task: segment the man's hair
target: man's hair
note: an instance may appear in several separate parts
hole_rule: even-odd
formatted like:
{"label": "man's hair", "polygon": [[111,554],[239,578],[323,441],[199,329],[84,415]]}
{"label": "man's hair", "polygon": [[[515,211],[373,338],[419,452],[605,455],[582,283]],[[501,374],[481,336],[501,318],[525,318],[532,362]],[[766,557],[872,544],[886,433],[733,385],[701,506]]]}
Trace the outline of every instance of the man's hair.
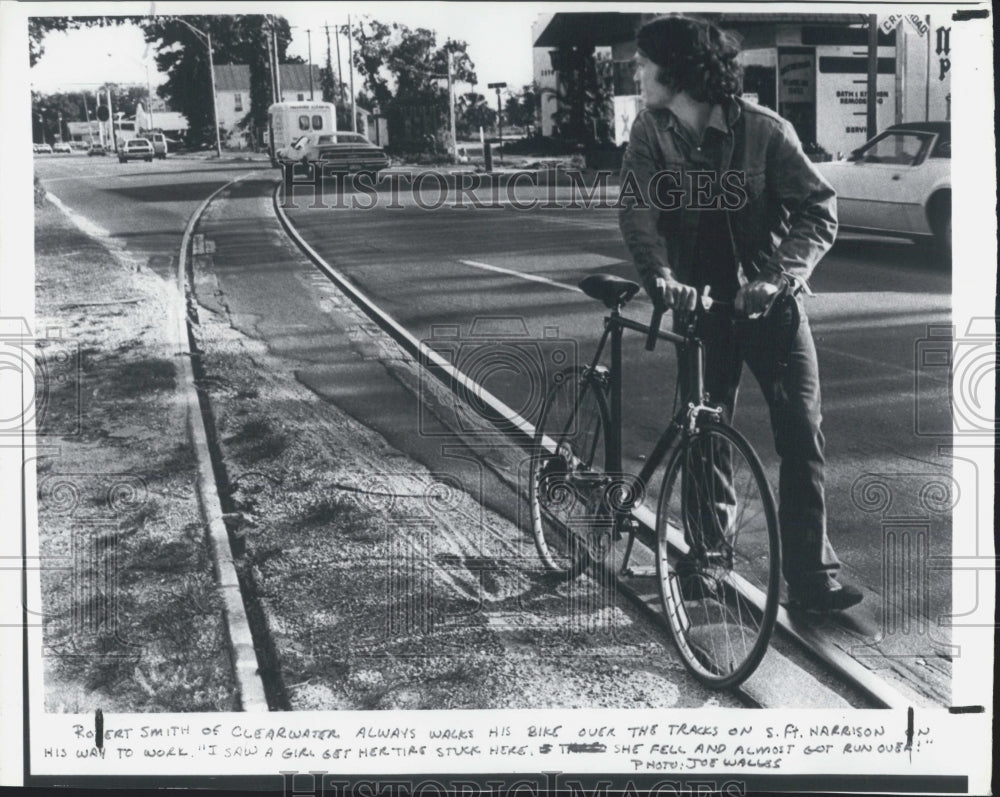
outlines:
{"label": "man's hair", "polygon": [[740,93],[742,70],[737,60],[740,50],[739,43],[735,37],[705,20],[679,15],[667,15],[651,20],[641,27],[637,35],[637,48],[658,67],[656,79],[674,90],[685,91],[696,101],[719,103]]}

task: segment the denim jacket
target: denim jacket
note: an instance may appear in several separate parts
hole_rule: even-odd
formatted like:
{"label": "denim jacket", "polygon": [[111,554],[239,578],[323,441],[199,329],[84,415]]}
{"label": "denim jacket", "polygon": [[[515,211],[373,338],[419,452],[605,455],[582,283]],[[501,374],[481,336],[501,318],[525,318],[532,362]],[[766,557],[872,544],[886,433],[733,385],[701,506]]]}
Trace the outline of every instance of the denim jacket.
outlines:
{"label": "denim jacket", "polygon": [[[776,281],[783,275],[803,283],[833,243],[837,230],[836,193],[804,154],[792,124],[770,110],[739,99],[714,107],[704,136],[718,136],[718,173],[732,242],[741,284],[759,277]],[[646,108],[637,114],[623,162],[619,225],[647,291],[657,276],[669,276],[692,285],[699,212],[688,207],[699,201],[692,180],[698,179],[699,154],[670,110]],[[662,171],[673,172],[662,180],[654,177]]]}

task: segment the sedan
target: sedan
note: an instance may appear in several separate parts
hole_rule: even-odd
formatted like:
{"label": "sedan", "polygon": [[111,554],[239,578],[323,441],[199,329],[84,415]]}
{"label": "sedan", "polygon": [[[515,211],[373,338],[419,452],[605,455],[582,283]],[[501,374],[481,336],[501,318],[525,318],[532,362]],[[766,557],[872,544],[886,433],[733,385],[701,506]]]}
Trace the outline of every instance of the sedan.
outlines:
{"label": "sedan", "polygon": [[949,261],[951,249],[951,131],[949,122],[924,122],[893,125],[853,152],[847,160],[816,164],[817,168],[836,190],[840,228],[845,229],[932,241],[942,260]]}
{"label": "sedan", "polygon": [[53,152],[58,153],[71,154],[73,150],[68,142],[62,142],[56,143],[53,147]]}
{"label": "sedan", "polygon": [[347,132],[340,132],[330,134],[302,136],[289,146],[278,151],[278,159],[299,161],[303,163],[322,161],[331,171],[344,171],[349,172],[367,170],[377,171],[388,167],[389,160],[384,151],[359,133]]}
{"label": "sedan", "polygon": [[35,144],[33,147],[35,154],[52,154],[53,152],[52,148],[49,144],[45,143]]}
{"label": "sedan", "polygon": [[152,163],[154,155],[154,149],[152,144],[148,139],[142,138],[135,138],[127,141],[119,149],[118,156],[121,163],[131,160],[141,159]]}
{"label": "sedan", "polygon": [[88,150],[88,156],[103,156],[107,155],[107,150],[103,144],[95,142],[91,144]]}

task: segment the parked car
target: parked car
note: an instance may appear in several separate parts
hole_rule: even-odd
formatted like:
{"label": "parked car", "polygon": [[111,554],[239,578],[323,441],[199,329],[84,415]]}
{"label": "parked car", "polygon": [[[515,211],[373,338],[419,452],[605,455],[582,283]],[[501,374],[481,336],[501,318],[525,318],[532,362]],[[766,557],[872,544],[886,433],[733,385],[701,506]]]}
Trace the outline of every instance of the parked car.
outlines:
{"label": "parked car", "polygon": [[45,143],[41,143],[39,144],[35,144],[33,148],[36,154],[52,154],[53,152],[52,148],[49,144]]}
{"label": "parked car", "polygon": [[55,144],[54,144],[52,148],[54,153],[72,154],[72,148],[68,142],[60,142]]}
{"label": "parked car", "polygon": [[389,160],[384,151],[361,134],[350,132],[338,132],[318,135],[314,134],[304,135],[293,141],[291,145],[277,151],[279,160],[293,160],[303,162],[323,161],[331,170],[351,172],[365,170],[379,170],[388,167]]}
{"label": "parked car", "polygon": [[162,133],[157,132],[147,133],[146,137],[153,146],[155,157],[162,159],[166,158],[168,150],[168,144],[166,136]]}
{"label": "parked car", "polygon": [[124,163],[129,160],[134,160],[141,159],[151,163],[154,156],[154,149],[152,144],[147,138],[135,138],[126,141],[119,148],[118,157],[120,162]]}
{"label": "parked car", "polygon": [[951,249],[951,131],[949,122],[917,122],[891,126],[852,153],[847,160],[816,164],[816,168],[827,178],[837,192],[840,227],[844,229],[908,237],[918,240],[932,240],[942,260],[949,260]]}
{"label": "parked car", "polygon": [[103,144],[97,142],[93,142],[90,146],[88,150],[88,156],[107,156],[107,150]]}

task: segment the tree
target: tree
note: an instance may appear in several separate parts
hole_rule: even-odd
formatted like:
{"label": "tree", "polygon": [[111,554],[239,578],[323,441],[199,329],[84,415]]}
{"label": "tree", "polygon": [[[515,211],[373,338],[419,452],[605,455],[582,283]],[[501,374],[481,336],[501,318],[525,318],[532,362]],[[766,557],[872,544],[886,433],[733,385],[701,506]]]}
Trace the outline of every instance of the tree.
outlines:
{"label": "tree", "polygon": [[564,46],[552,53],[552,65],[559,75],[560,90],[554,92],[559,100],[559,108],[553,116],[560,137],[576,143],[592,144],[609,140],[613,125],[613,66],[611,58],[597,55],[594,47]]}
{"label": "tree", "polygon": [[390,128],[390,140],[407,148],[437,147],[444,135],[448,113],[448,98],[445,80],[448,73],[448,58],[451,53],[453,82],[476,84],[474,65],[467,54],[467,42],[449,39],[438,46],[436,32],[423,28],[412,29],[399,23],[384,23],[364,16],[353,28],[355,48],[353,61],[364,82],[364,89],[372,103],[382,106]]}
{"label": "tree", "polygon": [[[213,121],[214,116],[207,48],[203,39],[174,17],[152,17],[143,21],[145,41],[157,44],[156,62],[158,69],[168,75],[168,79],[158,90],[159,95],[169,100],[170,104],[187,118],[189,126],[189,139],[196,144],[210,143],[214,140]],[[267,109],[271,102],[271,69],[267,54],[267,44],[273,23],[277,37],[279,63],[287,62],[285,52],[291,39],[290,28],[284,17],[257,15],[184,16],[184,20],[194,27],[211,35],[214,64],[247,64],[250,72],[250,95],[251,109],[240,124],[258,129],[267,125]]]}
{"label": "tree", "polygon": [[456,125],[458,133],[461,137],[467,138],[476,136],[480,127],[487,129],[491,128],[496,124],[497,118],[496,111],[490,107],[488,100],[485,96],[474,92],[469,92],[459,96],[457,103],[457,121]]}

